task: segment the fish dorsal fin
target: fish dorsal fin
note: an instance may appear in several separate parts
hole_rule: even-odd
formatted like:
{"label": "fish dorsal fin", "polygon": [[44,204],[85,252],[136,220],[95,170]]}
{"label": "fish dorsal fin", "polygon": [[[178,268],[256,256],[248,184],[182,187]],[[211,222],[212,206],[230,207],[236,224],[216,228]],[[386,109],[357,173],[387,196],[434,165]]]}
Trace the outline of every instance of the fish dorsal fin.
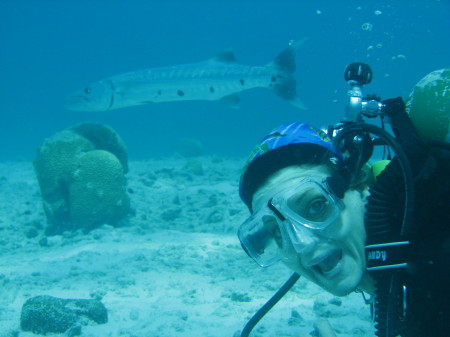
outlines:
{"label": "fish dorsal fin", "polygon": [[236,59],[233,51],[230,47],[230,49],[227,49],[221,52],[211,59],[212,60],[218,62],[232,63],[236,62]]}

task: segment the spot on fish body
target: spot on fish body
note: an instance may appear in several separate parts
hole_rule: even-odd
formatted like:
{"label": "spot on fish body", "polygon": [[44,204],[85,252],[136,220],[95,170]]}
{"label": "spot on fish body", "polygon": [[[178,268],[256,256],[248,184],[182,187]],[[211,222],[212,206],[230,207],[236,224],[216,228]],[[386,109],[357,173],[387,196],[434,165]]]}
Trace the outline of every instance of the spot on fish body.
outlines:
{"label": "spot on fish body", "polygon": [[209,90],[211,93],[214,93],[215,89],[214,87],[210,87]]}
{"label": "spot on fish body", "polygon": [[177,96],[184,96],[184,92],[182,90],[178,90],[177,94],[179,95]]}
{"label": "spot on fish body", "polygon": [[245,81],[242,79],[240,79],[240,84],[243,85],[245,84]]}

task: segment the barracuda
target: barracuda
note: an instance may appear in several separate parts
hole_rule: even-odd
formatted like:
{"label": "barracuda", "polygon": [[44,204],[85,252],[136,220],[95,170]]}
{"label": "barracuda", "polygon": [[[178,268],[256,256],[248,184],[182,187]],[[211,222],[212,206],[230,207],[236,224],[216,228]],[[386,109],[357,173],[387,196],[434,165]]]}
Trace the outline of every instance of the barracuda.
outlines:
{"label": "barracuda", "polygon": [[305,107],[296,94],[296,82],[292,75],[295,70],[295,56],[297,48],[302,44],[304,40],[293,42],[269,63],[263,66],[251,66],[237,64],[232,50],[227,50],[208,60],[197,63],[148,69],[117,75],[91,84],[67,97],[66,108],[70,110],[83,111],[105,111],[150,103],[195,100],[201,100],[220,101],[234,107],[239,107],[239,98],[238,93],[253,88],[268,88],[298,108],[305,109]]}

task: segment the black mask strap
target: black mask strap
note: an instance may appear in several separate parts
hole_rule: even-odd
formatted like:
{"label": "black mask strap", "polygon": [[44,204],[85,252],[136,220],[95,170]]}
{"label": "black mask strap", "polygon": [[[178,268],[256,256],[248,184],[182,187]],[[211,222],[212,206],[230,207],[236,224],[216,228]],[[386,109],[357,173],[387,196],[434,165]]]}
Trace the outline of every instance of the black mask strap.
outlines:
{"label": "black mask strap", "polygon": [[342,199],[344,196],[349,187],[349,179],[345,177],[340,174],[336,174],[327,178],[325,182],[327,186],[332,192],[334,195],[340,199]]}

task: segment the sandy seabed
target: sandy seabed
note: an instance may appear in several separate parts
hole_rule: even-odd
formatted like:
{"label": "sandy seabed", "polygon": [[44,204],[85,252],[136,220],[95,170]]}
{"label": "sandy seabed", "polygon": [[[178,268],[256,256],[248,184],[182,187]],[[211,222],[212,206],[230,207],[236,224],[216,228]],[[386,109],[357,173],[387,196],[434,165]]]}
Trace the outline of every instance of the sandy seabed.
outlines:
{"label": "sandy seabed", "polygon": [[[88,233],[76,232],[46,238],[43,233],[46,221],[41,202],[38,184],[30,162],[0,162],[0,337],[29,337],[37,335],[19,330],[21,307],[28,298],[40,295],[80,299],[101,298],[108,311],[108,324],[82,326],[82,337],[170,337],[174,336],[199,337],[237,337],[247,321],[274,293],[292,273],[281,264],[265,269],[259,268],[243,251],[236,236],[237,227],[248,216],[248,212],[239,199],[238,186],[239,176],[244,160],[214,157],[200,157],[189,161],[179,157],[130,162],[130,171],[127,175],[128,189],[135,214],[120,226],[114,227],[106,224]],[[360,293],[341,298],[333,297],[302,277],[294,287],[256,327],[251,336],[265,336],[290,337],[311,336],[314,320],[321,318],[328,319],[338,336],[374,336],[369,307],[365,305]]]}

